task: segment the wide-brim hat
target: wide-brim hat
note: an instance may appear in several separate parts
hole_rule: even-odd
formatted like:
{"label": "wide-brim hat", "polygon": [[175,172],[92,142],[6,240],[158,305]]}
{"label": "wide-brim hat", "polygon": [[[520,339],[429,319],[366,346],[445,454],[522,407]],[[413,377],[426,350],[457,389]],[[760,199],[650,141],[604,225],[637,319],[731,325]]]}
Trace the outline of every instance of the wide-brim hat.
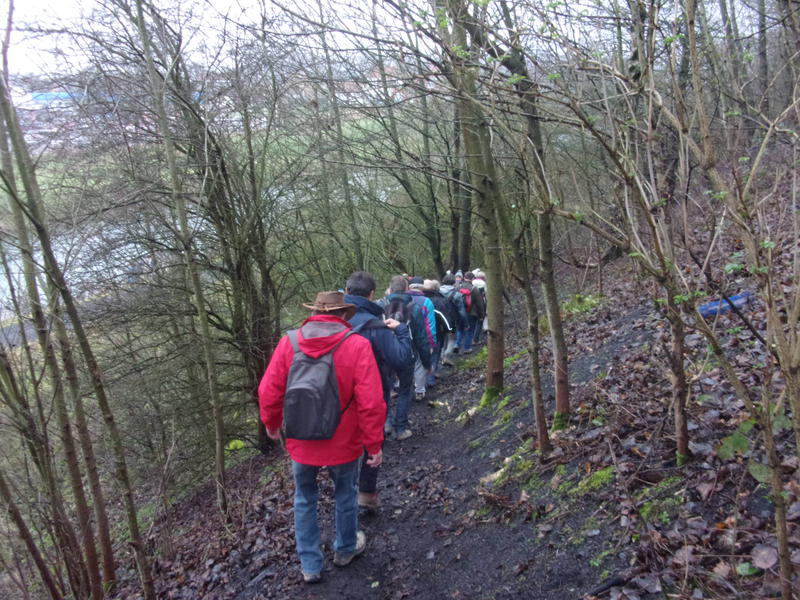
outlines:
{"label": "wide-brim hat", "polygon": [[343,293],[338,291],[324,291],[318,293],[313,304],[303,303],[304,307],[310,310],[323,313],[346,309],[345,321],[354,315],[356,308],[354,304],[345,302]]}

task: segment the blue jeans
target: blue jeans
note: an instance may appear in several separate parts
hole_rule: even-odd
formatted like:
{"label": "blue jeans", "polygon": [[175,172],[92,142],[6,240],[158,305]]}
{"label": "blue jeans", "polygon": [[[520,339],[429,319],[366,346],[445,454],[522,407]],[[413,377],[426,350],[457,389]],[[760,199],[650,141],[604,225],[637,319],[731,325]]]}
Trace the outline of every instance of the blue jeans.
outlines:
{"label": "blue jeans", "polygon": [[[292,468],[295,484],[294,510],[296,547],[300,559],[302,570],[307,573],[321,573],[323,566],[323,555],[321,549],[321,536],[318,522],[317,503],[319,494],[317,482],[317,474],[322,467],[307,465],[292,461]],[[345,554],[353,552],[356,547],[356,535],[358,527],[357,484],[359,472],[359,458],[353,462],[327,467],[334,484],[335,494],[335,525],[336,535],[334,545],[334,552]]]}
{"label": "blue jeans", "polygon": [[475,324],[477,318],[469,314],[467,325],[459,333],[459,338],[457,341],[459,347],[461,351],[471,350],[473,342],[473,335]]}
{"label": "blue jeans", "polygon": [[393,412],[389,409],[387,420],[397,433],[404,431],[408,428],[408,417],[411,400],[412,388],[414,385],[414,364],[397,373],[398,377],[399,385],[395,408]]}
{"label": "blue jeans", "polygon": [[475,318],[473,325],[473,334],[472,339],[474,344],[480,343],[483,332],[483,319]]}

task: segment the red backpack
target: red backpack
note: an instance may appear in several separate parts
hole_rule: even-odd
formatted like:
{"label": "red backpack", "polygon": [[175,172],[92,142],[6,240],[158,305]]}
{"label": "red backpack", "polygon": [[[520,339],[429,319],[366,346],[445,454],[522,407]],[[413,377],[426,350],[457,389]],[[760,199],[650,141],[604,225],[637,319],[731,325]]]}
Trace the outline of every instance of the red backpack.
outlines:
{"label": "red backpack", "polygon": [[472,290],[467,288],[461,288],[458,290],[460,294],[461,293],[464,298],[465,303],[466,311],[469,312],[471,308],[471,294]]}

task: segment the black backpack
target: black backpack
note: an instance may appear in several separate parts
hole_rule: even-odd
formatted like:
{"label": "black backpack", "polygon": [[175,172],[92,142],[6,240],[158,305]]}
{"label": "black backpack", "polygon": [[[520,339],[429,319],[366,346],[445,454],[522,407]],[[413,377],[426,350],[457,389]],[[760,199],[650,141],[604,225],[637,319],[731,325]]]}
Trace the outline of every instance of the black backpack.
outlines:
{"label": "black backpack", "polygon": [[350,405],[352,396],[348,401],[344,409],[340,409],[339,390],[333,358],[333,352],[352,334],[357,333],[363,325],[350,330],[326,353],[316,358],[307,355],[298,347],[297,330],[288,331],[287,335],[294,351],[294,357],[288,374],[284,396],[283,423],[286,437],[301,440],[326,440],[332,438],[338,427],[341,417]]}
{"label": "black backpack", "polygon": [[402,323],[410,324],[411,318],[411,312],[410,303],[408,304],[398,299],[394,299],[388,303],[385,309],[385,313],[387,317],[398,321]]}

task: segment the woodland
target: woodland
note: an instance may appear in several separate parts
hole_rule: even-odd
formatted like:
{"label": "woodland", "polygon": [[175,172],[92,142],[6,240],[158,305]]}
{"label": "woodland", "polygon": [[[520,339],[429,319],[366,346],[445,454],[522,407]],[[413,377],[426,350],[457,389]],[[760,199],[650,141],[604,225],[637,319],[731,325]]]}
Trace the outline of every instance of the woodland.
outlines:
{"label": "woodland", "polygon": [[[553,0],[318,0],[305,3],[96,0],[70,23],[20,22],[7,2],[0,87],[0,429],[0,595],[9,598],[304,598],[291,541],[291,489],[281,448],[268,439],[258,419],[257,385],[282,332],[300,323],[315,292],[340,288],[352,270],[369,270],[382,287],[398,272],[433,277],[479,267],[486,273],[488,328],[485,348],[449,371],[431,405],[413,408],[428,434],[405,446],[387,443],[388,506],[374,527],[385,559],[367,557],[307,598],[797,598],[800,587],[800,180],[800,3],[796,0]],[[8,54],[22,37],[51,49],[59,67],[50,72],[14,72]]]}

